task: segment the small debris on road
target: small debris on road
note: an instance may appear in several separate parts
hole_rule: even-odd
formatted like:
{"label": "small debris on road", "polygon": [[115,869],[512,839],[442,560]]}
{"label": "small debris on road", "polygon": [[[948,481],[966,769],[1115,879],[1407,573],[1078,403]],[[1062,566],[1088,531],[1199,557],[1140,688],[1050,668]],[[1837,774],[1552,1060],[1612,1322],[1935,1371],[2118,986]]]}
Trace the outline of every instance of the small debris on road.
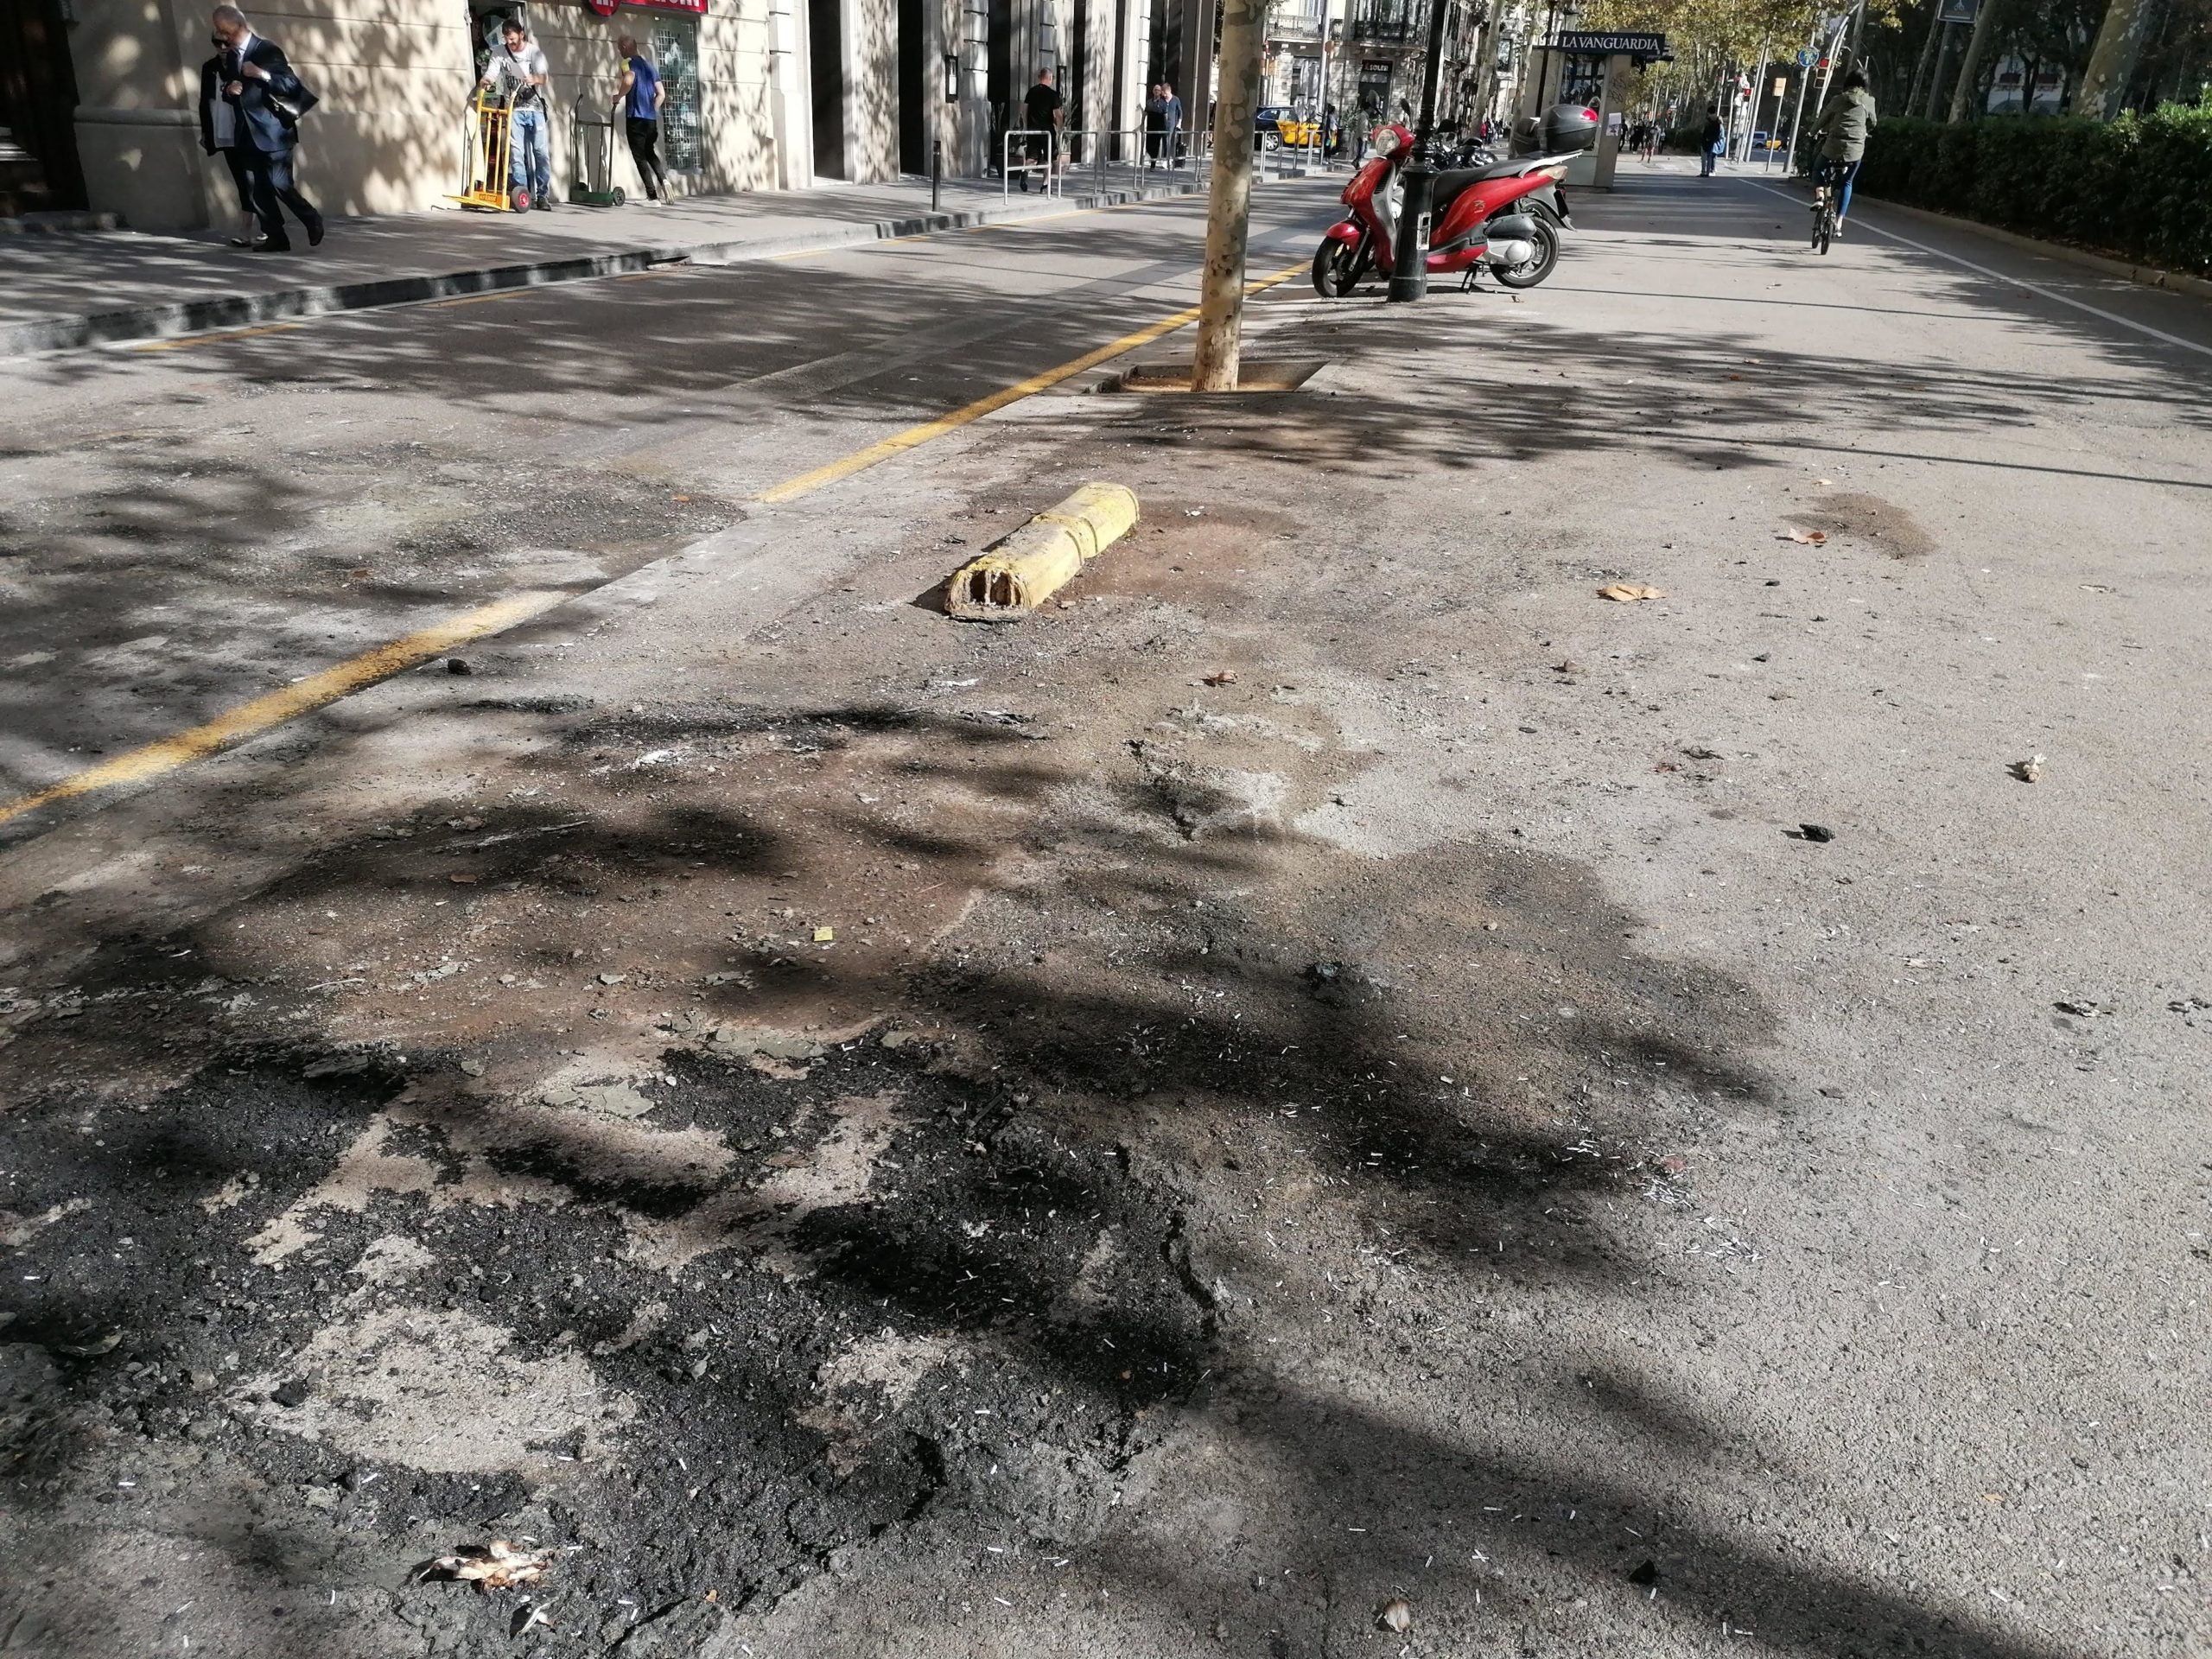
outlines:
{"label": "small debris on road", "polygon": [[1236,671],[1225,668],[1205,676],[1205,683],[1210,686],[1220,687],[1236,683],[1238,677]]}
{"label": "small debris on road", "polygon": [[1663,590],[1644,584],[1613,583],[1598,589],[1599,596],[1616,602],[1627,603],[1662,599],[1666,596]]}
{"label": "small debris on road", "polygon": [[1802,823],[1794,834],[1799,838],[1808,842],[1827,843],[1834,840],[1834,832],[1829,827],[1812,823]]}
{"label": "small debris on road", "polygon": [[2037,754],[2026,760],[2013,763],[2011,768],[2012,775],[2020,781],[2031,784],[2039,781],[2044,760],[2044,755]]}
{"label": "small debris on road", "polygon": [[1630,1570],[1627,1575],[1628,1581],[1640,1587],[1652,1586],[1656,1583],[1658,1573],[1656,1560],[1647,1559]]}
{"label": "small debris on road", "polygon": [[834,942],[836,937],[834,928],[827,925],[817,925],[812,929],[811,938],[813,942],[818,944]]}
{"label": "small debris on road", "polygon": [[1786,539],[1797,543],[1815,546],[1824,545],[1828,538],[1825,532],[1816,530],[1808,530],[1792,525],[1783,536],[1778,536],[1777,539]]}
{"label": "small debris on road", "polygon": [[1413,1623],[1413,1614],[1409,1603],[1402,1597],[1387,1601],[1377,1611],[1377,1622],[1380,1626],[1395,1633],[1402,1634],[1410,1630]]}
{"label": "small debris on road", "polygon": [[534,1550],[519,1549],[505,1539],[494,1539],[486,1545],[463,1546],[450,1555],[437,1558],[416,1568],[414,1577],[416,1582],[435,1580],[474,1583],[482,1590],[512,1587],[537,1582],[544,1576],[556,1552],[551,1549]]}
{"label": "small debris on road", "polygon": [[466,659],[459,658],[448,658],[446,667],[448,674],[455,676],[468,676],[474,672],[473,667]]}
{"label": "small debris on road", "polygon": [[518,1639],[540,1623],[550,1623],[550,1618],[542,1606],[533,1603],[527,1602],[517,1608],[509,1623],[509,1636]]}
{"label": "small debris on road", "polygon": [[2085,998],[2059,1000],[2052,1005],[2061,1012],[2083,1018],[2110,1017],[2117,1013],[2117,1009],[2111,1004]]}

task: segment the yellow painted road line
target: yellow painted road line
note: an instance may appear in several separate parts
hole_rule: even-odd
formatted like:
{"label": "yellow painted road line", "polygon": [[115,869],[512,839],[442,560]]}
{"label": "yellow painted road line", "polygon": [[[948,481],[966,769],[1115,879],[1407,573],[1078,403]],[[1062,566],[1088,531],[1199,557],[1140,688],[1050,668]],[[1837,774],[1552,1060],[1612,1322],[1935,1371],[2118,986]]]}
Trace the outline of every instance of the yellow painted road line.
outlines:
{"label": "yellow painted road line", "polygon": [[[769,505],[793,500],[972,423],[1014,403],[1048,389],[1129,351],[1148,344],[1196,321],[1200,308],[1194,305],[1127,334],[1068,362],[1004,387],[950,413],[911,428],[760,493],[753,499]],[[1307,268],[1304,261],[1246,285],[1248,296],[1279,283]]]}
{"label": "yellow painted road line", "polygon": [[[361,654],[237,708],[190,730],[136,749],[61,779],[45,789],[0,805],[0,825],[53,804],[125,784],[146,781],[220,752],[475,639],[501,632],[575,596],[564,590],[537,590],[486,604]],[[931,442],[1196,321],[1200,308],[1193,305],[1081,356],[762,492],[753,499],[767,504],[791,501]],[[1246,285],[1247,295],[1256,294],[1306,269],[1304,261]]]}
{"label": "yellow painted road line", "polygon": [[537,590],[518,594],[471,610],[391,642],[227,711],[213,721],[71,775],[42,791],[0,805],[0,823],[54,803],[124,784],[146,780],[202,759],[469,642],[506,629],[572,597],[564,590]]}
{"label": "yellow painted road line", "polygon": [[128,348],[136,353],[156,353],[189,349],[203,345],[294,330],[303,326],[298,322],[280,322],[276,323],[194,335],[137,345]]}

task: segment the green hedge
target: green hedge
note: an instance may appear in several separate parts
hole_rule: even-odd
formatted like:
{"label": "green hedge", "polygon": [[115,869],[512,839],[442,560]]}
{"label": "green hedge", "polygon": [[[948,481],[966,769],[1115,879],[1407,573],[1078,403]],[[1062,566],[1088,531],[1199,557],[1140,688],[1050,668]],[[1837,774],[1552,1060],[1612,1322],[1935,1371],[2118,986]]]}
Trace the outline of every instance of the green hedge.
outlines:
{"label": "green hedge", "polygon": [[1998,117],[1954,125],[1909,118],[1884,118],[1872,133],[1856,188],[1872,195],[2200,274],[2212,271],[2212,99],[2196,106],[2172,105],[2105,124],[2079,118]]}

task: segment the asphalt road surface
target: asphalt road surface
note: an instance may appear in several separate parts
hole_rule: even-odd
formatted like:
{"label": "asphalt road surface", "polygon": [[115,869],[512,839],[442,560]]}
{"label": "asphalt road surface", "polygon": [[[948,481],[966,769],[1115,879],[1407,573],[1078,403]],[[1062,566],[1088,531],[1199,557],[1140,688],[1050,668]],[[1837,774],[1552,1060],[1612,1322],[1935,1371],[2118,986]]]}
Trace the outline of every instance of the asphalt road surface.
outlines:
{"label": "asphalt road surface", "polygon": [[[1199,250],[1195,203],[8,367],[5,784],[19,798],[476,607],[542,594],[531,619],[202,759],[3,825],[0,1654],[1261,1655],[2158,1656],[2212,1651],[2205,1413],[2212,1260],[2206,663],[2212,308],[1868,204],[1823,260],[1794,197],[1666,165],[1575,204],[1582,228],[1541,289],[1323,302],[1294,280],[1253,300],[1254,353],[1326,361],[1300,391],[1201,401],[1058,383],[965,425],[929,424],[1187,306]],[[1135,487],[1141,525],[1025,622],[958,625],[935,601],[950,568],[1088,478]],[[1270,192],[1255,273],[1310,252],[1327,192]],[[503,1539],[538,1576],[478,1592],[452,1563]],[[856,454],[874,463],[776,501],[775,486]]]}

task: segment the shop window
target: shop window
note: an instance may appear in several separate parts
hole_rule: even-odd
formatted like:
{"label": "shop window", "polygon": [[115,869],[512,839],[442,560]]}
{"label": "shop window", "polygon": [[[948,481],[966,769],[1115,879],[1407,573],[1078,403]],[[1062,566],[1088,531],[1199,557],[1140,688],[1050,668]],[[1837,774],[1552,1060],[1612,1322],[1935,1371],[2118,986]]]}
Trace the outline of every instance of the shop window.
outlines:
{"label": "shop window", "polygon": [[661,112],[661,138],[665,165],[675,174],[697,174],[703,169],[696,17],[692,16],[655,16],[651,25],[650,54],[667,92]]}

